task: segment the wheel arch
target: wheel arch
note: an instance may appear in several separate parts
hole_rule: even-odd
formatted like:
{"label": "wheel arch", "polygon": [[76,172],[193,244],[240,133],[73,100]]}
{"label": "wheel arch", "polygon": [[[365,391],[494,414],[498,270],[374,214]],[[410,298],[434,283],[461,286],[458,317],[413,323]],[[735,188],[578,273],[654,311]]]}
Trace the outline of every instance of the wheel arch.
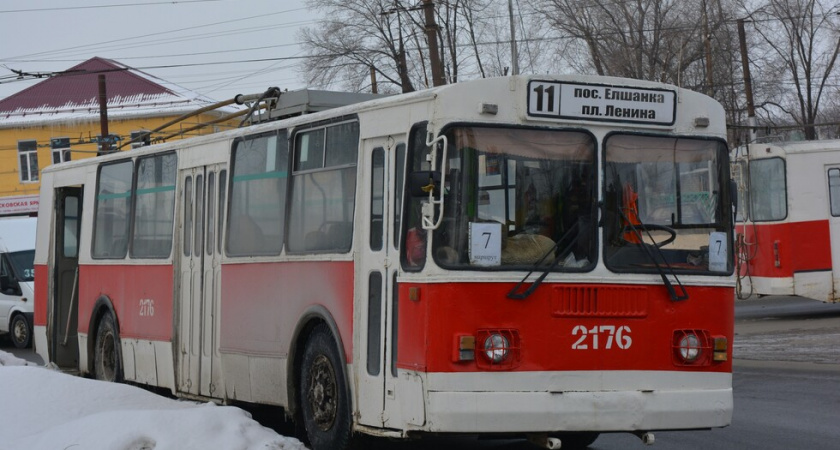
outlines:
{"label": "wheel arch", "polygon": [[113,305],[113,301],[108,296],[102,295],[96,301],[91,312],[88,330],[88,338],[86,343],[87,355],[86,361],[87,373],[93,372],[95,353],[96,334],[100,322],[105,314],[110,314],[113,318],[117,334],[119,337],[120,329],[119,318]]}
{"label": "wheel arch", "polygon": [[[297,421],[300,409],[296,386],[297,386],[300,369],[300,361],[308,338],[314,328],[321,323],[327,325],[332,335],[341,360],[346,365],[347,357],[340,332],[337,323],[331,313],[324,307],[320,305],[314,305],[307,309],[301,316],[295,329],[290,346],[289,357],[287,361],[287,372],[288,414]],[[348,389],[352,387],[349,371],[343,368]],[[352,403],[355,392],[350,392],[350,398]]]}

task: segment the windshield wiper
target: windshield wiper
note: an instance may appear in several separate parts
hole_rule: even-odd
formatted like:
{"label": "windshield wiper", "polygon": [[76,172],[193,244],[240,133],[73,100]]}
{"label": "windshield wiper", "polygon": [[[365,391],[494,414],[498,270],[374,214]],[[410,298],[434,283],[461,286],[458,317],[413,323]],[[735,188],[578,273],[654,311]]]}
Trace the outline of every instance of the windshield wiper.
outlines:
{"label": "windshield wiper", "polygon": [[554,252],[567,237],[574,231],[579,228],[579,221],[576,221],[574,225],[567,230],[554,244],[552,248],[545,253],[531,268],[522,280],[515,285],[507,295],[508,299],[523,300],[532,294],[554,268],[558,265],[561,260],[575,244],[582,233],[577,234],[562,251],[557,254],[549,266],[545,268],[541,274],[528,288],[521,292],[519,292],[522,286],[530,277],[544,262],[548,256]]}
{"label": "windshield wiper", "polygon": [[[653,263],[663,282],[670,295],[671,301],[678,301],[687,300],[689,296],[685,288],[682,284],[671,266],[665,257],[652,235],[650,235],[649,228],[653,228],[653,226],[648,226],[640,222],[636,224],[629,220],[621,208],[617,208],[622,218],[638,240],[638,244]],[[639,228],[647,232],[648,236],[655,245],[648,245],[644,243],[644,238]],[[678,295],[674,286],[667,275],[672,276],[682,293]],[[660,265],[656,258],[658,255],[664,264],[665,268]],[[666,240],[663,245],[669,243],[674,240],[672,236],[671,240]],[[656,257],[653,253],[651,247],[656,250]]]}

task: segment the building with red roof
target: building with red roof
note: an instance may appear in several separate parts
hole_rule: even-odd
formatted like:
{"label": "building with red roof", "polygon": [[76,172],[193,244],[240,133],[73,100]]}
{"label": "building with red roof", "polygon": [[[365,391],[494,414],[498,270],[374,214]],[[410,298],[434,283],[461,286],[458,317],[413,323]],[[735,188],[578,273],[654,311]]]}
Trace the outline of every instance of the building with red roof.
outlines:
{"label": "building with red roof", "polygon": [[[37,199],[39,188],[39,169],[51,164],[95,156],[104,149],[126,150],[158,140],[176,139],[219,131],[239,124],[232,119],[220,121],[237,111],[230,106],[197,115],[162,130],[149,133],[183,115],[214,104],[214,100],[112,60],[94,57],[0,101],[0,216],[32,213],[37,210]],[[100,111],[100,75],[103,75],[109,137],[103,140]],[[219,122],[213,125],[192,130],[197,124]],[[189,133],[177,133],[189,129]]]}

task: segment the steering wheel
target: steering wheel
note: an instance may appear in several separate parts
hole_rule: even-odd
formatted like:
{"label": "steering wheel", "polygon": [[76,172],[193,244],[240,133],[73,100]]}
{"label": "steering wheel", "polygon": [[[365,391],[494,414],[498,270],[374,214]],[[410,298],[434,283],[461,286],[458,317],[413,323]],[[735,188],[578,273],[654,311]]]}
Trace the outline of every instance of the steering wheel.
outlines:
{"label": "steering wheel", "polygon": [[642,245],[643,243],[634,242],[630,241],[625,238],[626,233],[632,233],[635,235],[634,229],[640,232],[647,231],[664,231],[670,234],[668,238],[660,242],[653,242],[655,247],[660,248],[671,243],[676,239],[677,233],[675,229],[667,226],[655,224],[637,224],[632,227],[626,224],[622,229],[620,235],[620,239],[627,244]]}

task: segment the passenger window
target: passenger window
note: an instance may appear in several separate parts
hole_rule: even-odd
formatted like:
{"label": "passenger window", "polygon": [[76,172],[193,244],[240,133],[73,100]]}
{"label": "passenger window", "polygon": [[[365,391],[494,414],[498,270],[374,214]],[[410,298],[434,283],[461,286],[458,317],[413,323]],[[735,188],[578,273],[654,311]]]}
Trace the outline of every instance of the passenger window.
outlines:
{"label": "passenger window", "polygon": [[384,194],[384,149],[380,147],[373,149],[372,158],[371,179],[370,218],[370,248],[374,251],[382,250],[383,244]]}
{"label": "passenger window", "polygon": [[[353,121],[300,132],[295,136],[295,160],[290,210],[288,248],[292,252],[349,252],[352,245],[356,182],[356,161],[358,154],[359,129],[358,122]],[[321,149],[316,146],[322,141],[326,147]],[[328,155],[322,160],[316,155]]]}
{"label": "passenger window", "polygon": [[130,216],[129,211],[132,199],[132,181],[133,163],[131,160],[101,165],[98,176],[97,184],[92,253],[93,258],[102,258],[123,259],[126,255],[128,247],[129,220]]}
{"label": "passenger window", "polygon": [[251,137],[237,141],[234,145],[233,155],[232,180],[229,204],[226,253],[233,256],[278,255],[282,250],[285,221],[286,198],[288,177],[288,146],[284,130],[276,134]]}
{"label": "passenger window", "polygon": [[830,209],[832,216],[840,216],[840,169],[836,168],[828,169],[829,192],[830,202]]}
{"label": "passenger window", "polygon": [[177,158],[174,153],[170,153],[137,159],[137,183],[131,253],[132,258],[166,258],[171,254],[172,245],[175,207]]}

